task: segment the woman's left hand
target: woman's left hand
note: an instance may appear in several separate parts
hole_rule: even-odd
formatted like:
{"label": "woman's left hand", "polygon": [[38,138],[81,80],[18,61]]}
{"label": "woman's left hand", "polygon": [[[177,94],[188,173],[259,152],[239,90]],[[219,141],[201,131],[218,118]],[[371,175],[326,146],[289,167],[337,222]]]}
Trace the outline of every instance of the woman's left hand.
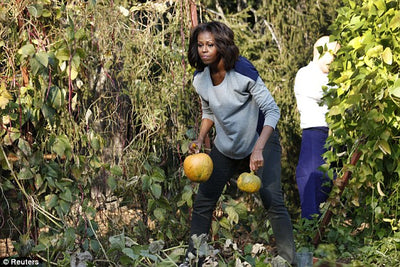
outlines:
{"label": "woman's left hand", "polygon": [[264,161],[262,152],[264,152],[261,150],[254,150],[251,155],[250,158],[250,170],[255,172],[256,171],[264,165]]}

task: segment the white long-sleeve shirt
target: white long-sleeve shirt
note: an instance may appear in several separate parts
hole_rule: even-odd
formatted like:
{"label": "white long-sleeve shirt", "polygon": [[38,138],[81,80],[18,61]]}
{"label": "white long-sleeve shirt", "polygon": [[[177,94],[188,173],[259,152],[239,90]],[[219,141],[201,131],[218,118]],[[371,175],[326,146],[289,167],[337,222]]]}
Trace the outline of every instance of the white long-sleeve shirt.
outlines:
{"label": "white long-sleeve shirt", "polygon": [[[215,145],[222,154],[234,159],[240,159],[244,158],[250,154],[259,136],[257,129],[259,120],[262,119],[262,124],[275,128],[278,122],[280,115],[280,111],[271,94],[260,77],[254,66],[245,57],[239,57],[233,69],[227,72],[223,81],[214,87],[211,77],[208,65],[203,71],[197,71],[194,76],[193,84],[201,99],[202,107],[202,119],[206,118],[213,121],[216,129]],[[262,115],[259,116],[261,109]]]}
{"label": "white long-sleeve shirt", "polygon": [[327,85],[328,81],[328,74],[323,72],[315,62],[311,61],[307,66],[300,68],[296,75],[295,79],[294,90],[297,103],[297,107],[300,114],[300,125],[301,129],[313,127],[327,127],[325,116],[328,110],[326,105],[320,105],[321,99],[323,95],[323,91],[322,87]]}

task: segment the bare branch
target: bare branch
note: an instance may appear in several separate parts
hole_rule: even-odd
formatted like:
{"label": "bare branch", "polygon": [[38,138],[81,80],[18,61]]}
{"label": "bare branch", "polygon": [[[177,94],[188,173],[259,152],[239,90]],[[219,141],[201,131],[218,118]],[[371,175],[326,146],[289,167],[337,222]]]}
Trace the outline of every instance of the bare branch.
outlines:
{"label": "bare branch", "polygon": [[264,23],[268,28],[272,36],[272,38],[276,43],[278,47],[278,49],[281,55],[282,52],[282,49],[280,44],[275,34],[273,29],[269,23],[264,19]]}

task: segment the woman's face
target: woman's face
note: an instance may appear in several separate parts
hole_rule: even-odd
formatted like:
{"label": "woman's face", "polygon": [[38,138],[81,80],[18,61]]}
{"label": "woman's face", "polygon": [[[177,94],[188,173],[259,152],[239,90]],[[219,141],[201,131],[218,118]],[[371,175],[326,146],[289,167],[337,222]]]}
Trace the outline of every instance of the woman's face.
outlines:
{"label": "woman's face", "polygon": [[334,59],[334,55],[330,52],[326,52],[320,59],[319,57],[318,64],[319,66],[322,71],[322,72],[327,73],[329,72],[330,65]]}
{"label": "woman's face", "polygon": [[334,42],[326,44],[328,51],[325,52],[322,57],[318,58],[318,64],[322,72],[327,73],[329,72],[330,66],[334,59],[336,54],[340,47],[340,46],[337,42]]}
{"label": "woman's face", "polygon": [[213,34],[210,32],[206,31],[198,34],[197,43],[197,47],[198,53],[202,61],[205,65],[209,65],[218,61],[219,60],[219,56],[216,45],[215,44],[215,40]]}

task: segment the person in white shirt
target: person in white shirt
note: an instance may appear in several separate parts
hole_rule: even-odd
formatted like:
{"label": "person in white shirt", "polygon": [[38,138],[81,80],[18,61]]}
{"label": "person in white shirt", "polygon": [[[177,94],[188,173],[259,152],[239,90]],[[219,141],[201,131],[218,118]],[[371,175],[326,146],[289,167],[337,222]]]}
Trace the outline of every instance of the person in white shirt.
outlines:
{"label": "person in white shirt", "polygon": [[337,42],[330,42],[329,36],[323,36],[315,42],[313,52],[313,59],[307,66],[300,68],[296,75],[295,80],[294,89],[298,110],[300,114],[300,126],[302,130],[302,138],[301,147],[298,164],[296,170],[296,180],[299,192],[301,205],[301,214],[303,218],[311,219],[314,214],[320,214],[319,206],[321,202],[325,202],[331,189],[330,179],[318,168],[325,162],[322,156],[326,151],[325,145],[328,134],[328,126],[325,119],[327,111],[327,106],[320,103],[323,96],[323,87],[328,85],[328,80],[329,67],[333,60],[335,54],[340,46]]}

